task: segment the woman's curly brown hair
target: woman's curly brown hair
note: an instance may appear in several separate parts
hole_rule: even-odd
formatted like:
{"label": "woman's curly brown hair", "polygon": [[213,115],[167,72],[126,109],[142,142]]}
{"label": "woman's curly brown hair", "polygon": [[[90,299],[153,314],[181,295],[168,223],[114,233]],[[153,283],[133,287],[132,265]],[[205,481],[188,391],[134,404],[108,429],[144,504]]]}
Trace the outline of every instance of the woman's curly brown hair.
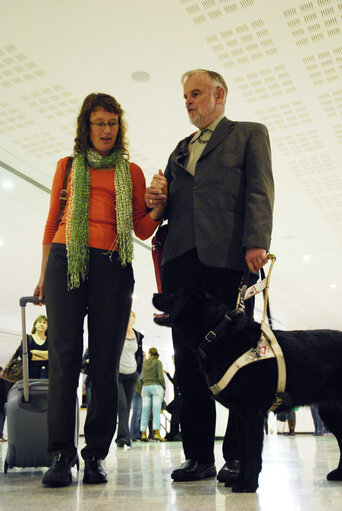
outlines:
{"label": "woman's curly brown hair", "polygon": [[85,152],[92,146],[89,134],[90,132],[90,115],[98,108],[102,108],[108,112],[112,112],[118,115],[119,124],[119,128],[114,148],[128,158],[129,158],[128,145],[126,138],[126,133],[127,129],[123,119],[124,111],[114,97],[104,93],[92,93],[87,96],[84,101],[79,115],[77,119],[77,131],[75,140],[74,153],[75,155],[81,152]]}

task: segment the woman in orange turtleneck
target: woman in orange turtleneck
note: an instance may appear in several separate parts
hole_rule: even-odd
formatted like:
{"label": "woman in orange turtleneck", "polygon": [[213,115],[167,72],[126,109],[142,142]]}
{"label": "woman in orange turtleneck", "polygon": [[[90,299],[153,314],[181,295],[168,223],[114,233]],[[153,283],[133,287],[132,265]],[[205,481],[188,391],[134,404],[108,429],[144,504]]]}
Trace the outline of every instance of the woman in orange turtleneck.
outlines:
{"label": "woman in orange turtleneck", "polygon": [[157,227],[162,212],[161,207],[152,208],[148,213],[144,203],[145,181],[141,168],[128,161],[123,111],[114,97],[100,93],[87,96],[79,113],[71,172],[68,178],[66,207],[59,222],[61,192],[68,158],[59,160],[52,187],[50,207],[44,234],[41,274],[34,294],[45,299],[49,324],[49,350],[48,449],[53,459],[43,479],[45,486],[68,486],[71,482],[71,467],[76,463],[77,451],[74,441],[76,394],[83,352],[83,317],[88,316],[88,341],[92,395],[84,428],[86,444],[81,453],[85,461],[83,482],[87,484],[106,483],[108,478],[102,462],[107,454],[116,428],[117,404],[117,381],[119,362],[131,308],[134,279],[131,263],[133,256],[133,231],[141,240],[150,237]]}

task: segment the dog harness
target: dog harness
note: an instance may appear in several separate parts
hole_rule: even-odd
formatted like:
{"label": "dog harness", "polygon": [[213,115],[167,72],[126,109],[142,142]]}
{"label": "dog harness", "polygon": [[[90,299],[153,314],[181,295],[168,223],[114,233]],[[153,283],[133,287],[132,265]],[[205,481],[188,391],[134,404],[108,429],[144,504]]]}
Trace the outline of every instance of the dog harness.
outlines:
{"label": "dog harness", "polygon": [[[276,394],[269,411],[274,411],[284,402],[288,403],[289,397],[285,391],[286,385],[286,365],[282,350],[273,332],[270,327],[265,321],[270,275],[275,260],[275,256],[269,254],[268,258],[272,260],[271,268],[266,280],[244,291],[242,299],[238,298],[238,303],[240,303],[261,291],[261,290],[266,289],[263,320],[261,322],[261,336],[257,347],[251,348],[237,359],[227,370],[219,382],[209,388],[215,396],[223,391],[228,385],[239,369],[252,363],[272,358],[276,359],[278,371],[278,377]],[[206,342],[211,342],[226,321],[231,319],[227,314],[215,330],[216,332],[211,331],[205,336]]]}
{"label": "dog harness", "polygon": [[275,410],[283,401],[281,394],[285,393],[286,379],[286,366],[282,350],[273,332],[270,328],[268,324],[263,321],[262,320],[261,325],[262,334],[259,342],[256,348],[251,348],[237,359],[227,370],[221,379],[217,383],[210,387],[210,390],[216,395],[223,391],[228,385],[239,369],[252,363],[272,358],[276,358],[278,369],[278,379],[276,396],[269,411]]}

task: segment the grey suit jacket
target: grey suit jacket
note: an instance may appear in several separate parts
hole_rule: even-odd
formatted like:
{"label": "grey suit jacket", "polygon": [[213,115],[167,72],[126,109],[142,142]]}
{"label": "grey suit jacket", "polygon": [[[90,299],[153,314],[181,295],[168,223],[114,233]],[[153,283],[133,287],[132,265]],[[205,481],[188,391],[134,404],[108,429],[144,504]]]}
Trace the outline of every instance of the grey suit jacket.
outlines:
{"label": "grey suit jacket", "polygon": [[199,259],[208,266],[241,270],[246,269],[245,256],[245,249],[249,247],[258,247],[268,250],[270,246],[274,195],[270,146],[267,128],[262,124],[247,122],[235,122],[223,118],[212,135],[197,163],[194,177],[184,167],[184,162],[188,154],[188,144],[191,137],[183,139],[170,156],[165,172],[169,193],[166,214],[168,219],[169,231],[164,250],[163,264],[181,255],[192,248],[197,247]]}

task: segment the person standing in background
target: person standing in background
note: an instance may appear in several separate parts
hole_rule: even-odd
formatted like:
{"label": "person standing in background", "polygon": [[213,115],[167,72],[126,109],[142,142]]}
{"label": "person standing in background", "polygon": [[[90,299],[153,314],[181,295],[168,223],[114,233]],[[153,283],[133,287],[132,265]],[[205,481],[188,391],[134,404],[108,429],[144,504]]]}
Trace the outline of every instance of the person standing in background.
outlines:
{"label": "person standing in background", "polygon": [[119,371],[118,398],[118,431],[116,441],[117,446],[121,448],[125,446],[131,446],[131,439],[129,427],[129,417],[133,398],[138,378],[141,373],[143,361],[142,340],[144,336],[133,328],[136,318],[135,313],[131,310],[126,334],[126,338],[120,360]]}
{"label": "person standing in background", "polygon": [[90,364],[89,357],[89,351],[87,347],[82,358],[82,367],[81,369],[82,373],[86,375],[85,382],[84,380],[86,399],[87,406],[88,408],[90,404],[91,394],[91,384],[89,370],[89,362]]}
{"label": "person standing in background", "polygon": [[319,413],[317,405],[314,404],[310,406],[311,413],[313,420],[315,429],[314,436],[320,436],[324,435],[325,426],[319,414]]}
{"label": "person standing in background", "polygon": [[[142,397],[141,397],[143,381],[142,371],[137,381],[133,398],[132,403],[132,410],[130,426],[130,433],[132,441],[136,441],[141,439],[140,425],[141,421],[142,403]],[[143,362],[146,358],[146,354],[143,350]]]}
{"label": "person standing in background", "polygon": [[[168,371],[164,371],[167,377],[172,384],[174,389],[174,398],[167,406],[166,410],[171,414],[170,427],[170,432],[165,436],[166,440],[171,441],[181,441],[180,422],[181,396],[178,384],[177,383],[177,376],[175,371],[173,377],[172,377]],[[174,356],[172,356],[172,360],[174,364]]]}
{"label": "person standing in background", "polygon": [[143,376],[142,399],[141,430],[141,441],[148,441],[146,432],[148,424],[151,409],[152,409],[153,421],[153,427],[154,439],[160,441],[165,441],[165,439],[160,436],[160,416],[162,404],[166,386],[163,371],[162,361],[158,360],[159,356],[157,348],[151,347],[149,351],[148,359],[143,362],[143,368],[142,372]]}
{"label": "person standing in background", "polygon": [[3,378],[3,367],[0,366],[0,442],[6,442],[7,440],[3,433],[5,420],[5,405],[7,401],[8,387],[7,383]]}

